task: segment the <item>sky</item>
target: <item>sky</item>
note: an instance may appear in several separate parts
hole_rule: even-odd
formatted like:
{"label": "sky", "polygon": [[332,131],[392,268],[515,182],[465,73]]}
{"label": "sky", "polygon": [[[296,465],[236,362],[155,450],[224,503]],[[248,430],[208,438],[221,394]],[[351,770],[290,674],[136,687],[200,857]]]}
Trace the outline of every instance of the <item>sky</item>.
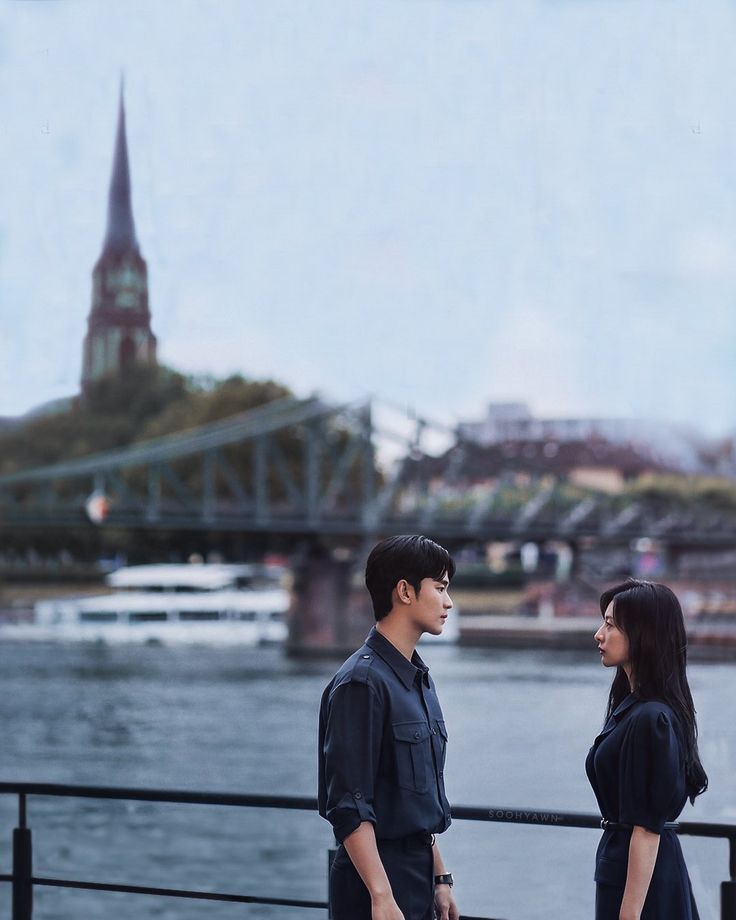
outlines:
{"label": "sky", "polygon": [[372,394],[446,422],[481,416],[489,401],[524,400],[540,415],[666,418],[693,423],[715,435],[736,429],[736,65],[736,5],[718,0],[274,0],[191,0],[101,3],[30,1],[0,5],[0,416],[77,391],[94,264],[103,241],[120,77],[124,73],[134,212],[141,250],[148,263],[153,327],[162,361],[185,372],[277,378],[304,395],[316,391],[338,401]]}

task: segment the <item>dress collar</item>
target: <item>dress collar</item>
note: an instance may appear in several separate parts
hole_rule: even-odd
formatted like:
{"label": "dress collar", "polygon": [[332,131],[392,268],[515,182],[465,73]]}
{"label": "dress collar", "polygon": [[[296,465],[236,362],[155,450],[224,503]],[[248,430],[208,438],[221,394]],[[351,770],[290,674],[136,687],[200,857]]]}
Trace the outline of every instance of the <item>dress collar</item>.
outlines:
{"label": "dress collar", "polygon": [[641,701],[641,697],[635,691],[632,692],[621,701],[607,720],[602,730],[596,738],[594,744],[595,745],[614,730],[620,721],[633,705]]}
{"label": "dress collar", "polygon": [[640,702],[640,698],[637,693],[633,691],[621,701],[613,712],[612,717],[618,721],[635,703]]}

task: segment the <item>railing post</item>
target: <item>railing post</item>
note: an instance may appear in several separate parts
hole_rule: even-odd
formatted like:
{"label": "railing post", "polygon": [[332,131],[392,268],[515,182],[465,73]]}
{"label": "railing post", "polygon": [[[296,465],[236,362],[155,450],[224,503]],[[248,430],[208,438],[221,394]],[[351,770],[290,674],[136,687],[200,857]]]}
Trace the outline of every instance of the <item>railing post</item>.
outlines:
{"label": "railing post", "polygon": [[729,870],[730,880],[721,883],[721,920],[736,920],[736,836],[732,836],[728,838],[729,846]]}
{"label": "railing post", "polygon": [[12,901],[12,920],[31,920],[33,903],[32,872],[32,841],[31,830],[27,827],[26,816],[26,794],[19,793],[19,825],[13,832]]}

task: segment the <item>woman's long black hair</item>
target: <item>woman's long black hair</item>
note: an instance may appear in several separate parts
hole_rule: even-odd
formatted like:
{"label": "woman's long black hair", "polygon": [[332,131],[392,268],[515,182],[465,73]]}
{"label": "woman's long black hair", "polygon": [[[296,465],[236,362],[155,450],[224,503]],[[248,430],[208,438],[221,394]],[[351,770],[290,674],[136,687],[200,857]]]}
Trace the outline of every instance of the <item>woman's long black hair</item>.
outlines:
{"label": "woman's long black hair", "polygon": [[629,655],[635,687],[631,687],[625,671],[618,666],[609,694],[607,716],[611,715],[618,705],[633,689],[644,699],[664,701],[676,713],[681,724],[684,745],[687,792],[691,802],[708,787],[708,779],[701,763],[698,750],[696,714],[686,674],[687,640],[682,610],[676,595],[665,585],[630,579],[605,591],[600,597],[600,610],[604,616],[611,602],[614,623],[628,637]]}

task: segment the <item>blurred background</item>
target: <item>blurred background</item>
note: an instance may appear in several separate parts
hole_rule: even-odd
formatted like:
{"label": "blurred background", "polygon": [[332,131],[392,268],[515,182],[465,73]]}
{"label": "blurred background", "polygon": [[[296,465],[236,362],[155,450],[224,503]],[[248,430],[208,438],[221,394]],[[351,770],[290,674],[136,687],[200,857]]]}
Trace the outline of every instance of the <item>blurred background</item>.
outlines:
{"label": "blurred background", "polygon": [[[690,638],[692,681],[710,790],[683,818],[736,821],[736,739],[731,712],[736,686],[736,230],[732,53],[736,13],[728,2],[424,0],[90,4],[13,2],[0,7],[0,629],[1,778],[310,795],[316,791],[316,715],[320,693],[343,655],[360,643],[372,622],[361,574],[367,549],[385,535],[422,531],[448,546],[459,563],[446,635],[421,650],[437,679],[450,730],[448,785],[453,803],[594,811],[582,761],[602,721],[609,676],[599,668],[594,641],[601,589],[630,575],[668,582],[682,601]],[[167,806],[41,800],[30,810],[38,864],[45,874],[324,898],[328,827],[314,815],[202,812]],[[455,823],[445,845],[463,912],[491,918],[590,917],[594,832]],[[293,917],[299,911],[42,890],[35,896],[37,917]],[[718,885],[728,874],[723,843],[687,840],[686,852],[702,918],[718,917]],[[9,865],[14,802],[2,807]]]}

